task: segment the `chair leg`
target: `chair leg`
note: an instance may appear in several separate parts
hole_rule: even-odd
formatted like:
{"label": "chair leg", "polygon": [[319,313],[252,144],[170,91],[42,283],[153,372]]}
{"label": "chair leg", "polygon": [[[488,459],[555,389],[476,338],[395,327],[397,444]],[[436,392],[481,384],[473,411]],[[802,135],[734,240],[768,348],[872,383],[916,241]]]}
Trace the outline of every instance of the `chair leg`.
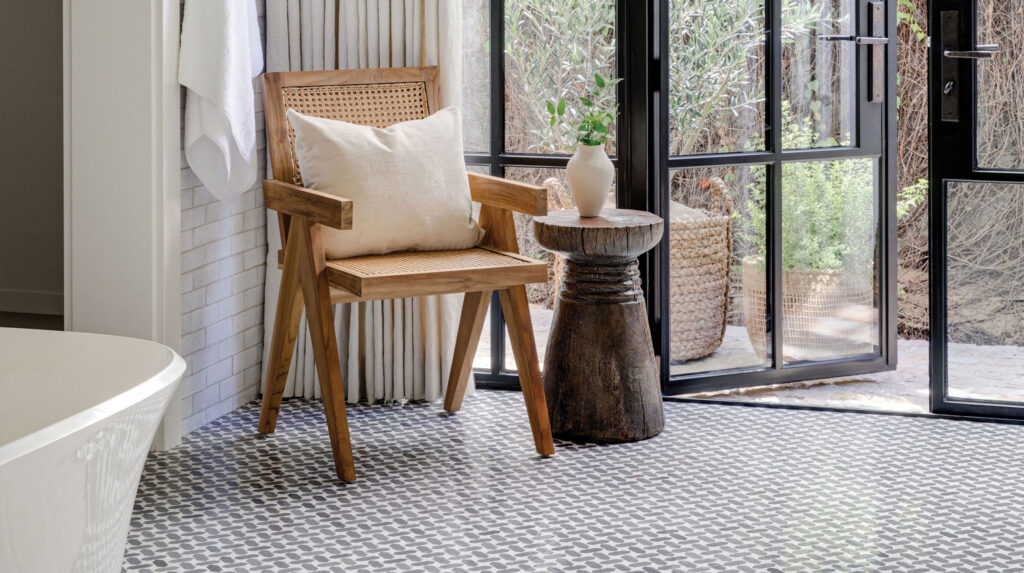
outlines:
{"label": "chair leg", "polygon": [[554,455],[554,448],[538,357],[525,287],[517,286],[498,292],[508,328],[508,332],[517,366],[522,390],[528,412],[537,452],[543,456]]}
{"label": "chair leg", "polygon": [[454,356],[448,381],[444,406],[445,410],[451,413],[457,412],[461,407],[463,399],[471,372],[476,350],[477,350],[492,291],[466,292],[457,335]]}
{"label": "chair leg", "polygon": [[319,225],[311,225],[303,221],[292,220],[290,242],[299,240],[299,274],[318,376],[320,383],[337,476],[343,481],[352,482],[356,478],[347,420],[345,397],[338,350],[333,321],[333,313],[328,276],[323,256]]}
{"label": "chair leg", "polygon": [[298,333],[302,308],[302,301],[298,273],[298,263],[296,249],[290,248],[286,254],[285,265],[282,274],[271,345],[268,355],[268,364],[258,429],[260,434],[274,433]]}

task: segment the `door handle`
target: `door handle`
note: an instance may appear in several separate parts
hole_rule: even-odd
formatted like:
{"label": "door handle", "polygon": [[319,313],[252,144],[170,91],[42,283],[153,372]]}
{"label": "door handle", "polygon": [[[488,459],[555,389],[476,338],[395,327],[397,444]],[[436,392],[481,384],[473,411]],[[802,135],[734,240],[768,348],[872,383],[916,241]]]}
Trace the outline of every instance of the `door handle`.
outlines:
{"label": "door handle", "polygon": [[885,47],[890,41],[885,35],[886,30],[885,21],[886,16],[884,0],[869,0],[868,5],[868,36],[842,35],[818,35],[817,39],[822,41],[839,42],[852,42],[858,45],[868,45],[868,69],[869,87],[867,95],[867,100],[872,103],[882,103],[885,99],[885,87],[886,83],[885,64]]}
{"label": "door handle", "polygon": [[856,37],[855,41],[858,45],[862,45],[879,46],[886,45],[890,42],[888,38],[880,37]]}
{"label": "door handle", "polygon": [[990,44],[988,45],[979,45],[973,50],[944,50],[943,55],[948,58],[957,59],[991,59],[994,54],[999,52],[999,45]]}
{"label": "door handle", "polygon": [[817,39],[824,41],[845,41],[854,42],[859,45],[886,45],[889,43],[889,39],[884,37],[872,37],[844,35],[819,35]]}
{"label": "door handle", "polygon": [[974,43],[971,39],[961,43],[960,14],[958,10],[945,10],[940,12],[939,45],[933,48],[941,51],[940,79],[943,91],[939,97],[940,102],[941,120],[947,122],[959,122],[961,112],[961,60],[990,60],[1001,48],[995,44],[980,44],[970,49],[961,49],[962,44]]}

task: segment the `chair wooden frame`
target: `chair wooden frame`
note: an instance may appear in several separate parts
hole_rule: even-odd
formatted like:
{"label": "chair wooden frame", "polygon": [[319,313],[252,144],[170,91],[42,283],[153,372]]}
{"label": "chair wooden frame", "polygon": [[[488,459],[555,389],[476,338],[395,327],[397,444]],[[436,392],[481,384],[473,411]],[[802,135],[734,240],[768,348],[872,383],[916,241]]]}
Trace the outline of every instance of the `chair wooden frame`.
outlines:
{"label": "chair wooden frame", "polygon": [[[552,456],[554,450],[530,313],[524,284],[547,281],[547,265],[519,255],[512,211],[539,216],[547,213],[546,190],[540,187],[477,174],[468,175],[473,200],[482,204],[478,224],[487,232],[479,248],[469,250],[499,262],[485,266],[396,274],[376,273],[371,277],[359,272],[354,264],[326,259],[321,237],[323,226],[343,230],[352,228],[353,206],[349,200],[302,187],[295,170],[286,117],[285,88],[367,86],[386,84],[420,84],[426,103],[423,116],[436,110],[439,102],[438,68],[434,67],[271,73],[263,74],[263,93],[271,164],[276,180],[263,181],[265,207],[278,211],[283,249],[279,259],[283,268],[258,429],[261,434],[274,432],[299,328],[301,310],[306,311],[337,475],[348,483],[355,479],[339,353],[334,332],[332,305],[336,303],[466,292],[444,404],[446,410],[453,413],[461,408],[491,294],[497,290],[507,322],[536,449],[541,456]],[[406,258],[438,256],[430,253],[405,253]],[[461,251],[449,253],[459,258]]]}

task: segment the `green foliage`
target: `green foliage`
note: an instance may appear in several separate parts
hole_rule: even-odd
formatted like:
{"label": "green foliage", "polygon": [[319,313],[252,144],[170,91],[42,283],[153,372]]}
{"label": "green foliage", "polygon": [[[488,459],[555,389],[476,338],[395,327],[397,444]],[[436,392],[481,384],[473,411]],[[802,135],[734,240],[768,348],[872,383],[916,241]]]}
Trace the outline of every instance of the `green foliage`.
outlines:
{"label": "green foliage", "polygon": [[[871,272],[875,254],[874,159],[844,159],[828,161],[787,162],[783,164],[782,213],[783,264],[785,269],[847,270],[858,272]],[[748,219],[739,226],[738,233],[747,242],[756,246],[763,262],[766,258],[766,224],[767,202],[763,170],[747,205]],[[783,142],[786,148],[810,148],[816,145],[820,136],[812,126],[790,119],[783,133]],[[783,102],[783,114],[789,115],[789,105]]]}
{"label": "green foliage", "polygon": [[[765,46],[765,0],[710,1],[706,0],[670,0],[670,83],[669,104],[672,126],[670,154],[677,155],[750,150],[760,144],[763,125]],[[796,38],[806,36],[820,18],[810,0],[783,0],[782,39],[784,46],[792,46]]]}
{"label": "green foliage", "polygon": [[910,0],[898,0],[897,9],[897,25],[909,27],[911,31],[919,41],[924,42],[927,36],[923,28],[918,22],[916,13],[917,9],[914,3]]}
{"label": "green foliage", "polygon": [[[507,135],[513,149],[529,148],[532,152],[553,153],[569,151],[573,142],[591,145],[610,142],[616,113],[615,91],[597,78],[608,78],[615,69],[614,3],[610,0],[515,0],[506,2],[506,85]],[[765,0],[670,0],[670,72],[671,155],[758,149],[762,146],[764,133],[764,74],[766,59]],[[856,160],[786,163],[784,167],[783,212],[784,258],[789,268],[872,268],[875,241],[874,160]],[[830,79],[814,75],[815,69],[783,67],[784,97],[794,103],[784,110],[783,136],[785,148],[806,148],[837,145],[845,136],[833,130],[836,94]],[[815,35],[838,32],[850,25],[843,8],[830,0],[782,0],[782,44],[791,66],[813,57]],[[742,239],[764,254],[765,170],[757,169],[751,179],[734,184],[744,192],[737,227]],[[898,0],[902,13],[915,13],[909,0]],[[557,96],[543,101],[535,96],[557,90]],[[841,71],[838,67],[822,69],[833,75]],[[807,82],[788,81],[803,74]]]}
{"label": "green foliage", "polygon": [[[897,24],[898,28],[907,28],[914,37],[920,42],[926,42],[927,34],[921,25],[918,20],[917,7],[911,0],[898,0],[897,9]],[[897,95],[897,110],[898,118],[902,108],[902,99]],[[896,76],[898,86],[902,85],[902,75],[898,72]],[[926,13],[921,16],[926,17]]]}
{"label": "green foliage", "polygon": [[[505,2],[506,138],[508,149],[538,153],[570,153],[577,139],[576,129],[565,129],[563,122],[550,123],[550,114],[543,96],[554,94],[555,101],[578,102],[581,96],[591,99],[597,109],[615,109],[615,90],[608,90],[596,99],[588,96],[595,73],[607,78],[615,74],[615,0],[511,0]],[[565,120],[575,126],[580,108],[567,106]],[[615,129],[609,129],[608,142],[613,143]]]}
{"label": "green foliage", "polygon": [[[578,96],[579,107],[567,107],[566,99],[562,97],[556,103],[550,99],[544,103],[550,116],[550,126],[555,127],[559,125],[574,132],[576,141],[585,146],[597,146],[606,144],[617,114],[617,104],[605,103],[606,107],[598,106],[595,102],[614,102],[614,94],[610,99],[607,94],[621,79],[606,80],[600,73],[594,73],[594,87],[585,95]],[[569,111],[569,118],[565,117]]]}
{"label": "green foliage", "polygon": [[897,218],[902,219],[910,213],[914,209],[925,202],[927,198],[930,186],[928,179],[919,179],[916,183],[902,189],[897,198]]}
{"label": "green foliage", "polygon": [[[670,9],[670,73],[669,108],[674,129],[670,152],[674,155],[691,154],[710,144],[719,145],[714,133],[719,127],[718,122],[744,112],[755,114],[764,100],[763,80],[749,70],[764,42],[763,0],[739,0],[727,2],[710,2],[698,0],[673,0]],[[721,151],[747,148],[747,141],[727,142]]]}

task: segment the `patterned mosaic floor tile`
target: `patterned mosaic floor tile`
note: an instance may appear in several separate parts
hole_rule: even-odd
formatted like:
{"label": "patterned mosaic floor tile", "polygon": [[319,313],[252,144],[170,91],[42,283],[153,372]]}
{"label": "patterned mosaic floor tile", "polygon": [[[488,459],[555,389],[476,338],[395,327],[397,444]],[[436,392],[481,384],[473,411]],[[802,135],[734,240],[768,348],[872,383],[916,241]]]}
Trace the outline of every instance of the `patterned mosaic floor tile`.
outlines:
{"label": "patterned mosaic floor tile", "polygon": [[1024,426],[828,412],[814,412],[689,403],[666,403],[666,430],[646,442],[611,446],[561,445],[555,457],[542,460],[535,455],[521,394],[479,391],[457,416],[444,416],[439,405],[348,409],[359,480],[348,485],[335,480],[322,406],[317,402],[286,401],[275,435],[256,435],[259,405],[251,404],[190,435],[181,447],[149,456],[132,519],[124,566],[126,571],[460,571],[619,571],[742,572],[865,571],[892,572],[963,571],[1024,572]]}

